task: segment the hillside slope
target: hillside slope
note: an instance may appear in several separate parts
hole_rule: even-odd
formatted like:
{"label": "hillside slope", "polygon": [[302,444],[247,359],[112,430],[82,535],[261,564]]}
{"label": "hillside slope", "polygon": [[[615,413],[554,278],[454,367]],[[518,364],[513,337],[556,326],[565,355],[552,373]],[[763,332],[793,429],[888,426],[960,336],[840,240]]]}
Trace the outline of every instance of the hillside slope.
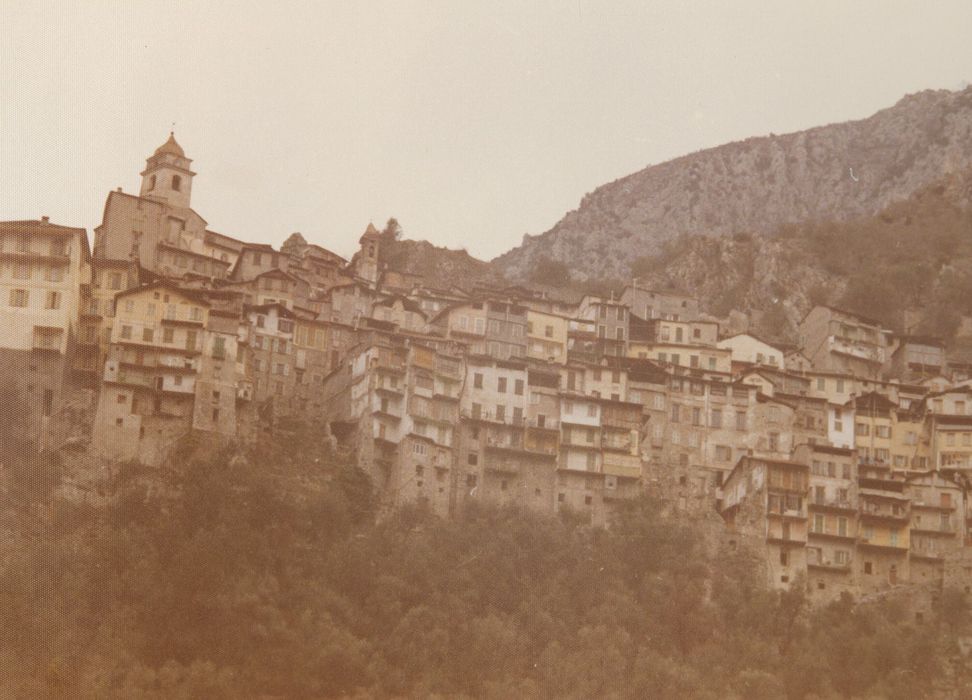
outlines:
{"label": "hillside slope", "polygon": [[639,277],[646,286],[683,289],[699,297],[704,310],[723,318],[732,308],[751,315],[756,331],[794,341],[796,324],[815,303],[837,304],[878,319],[897,331],[932,333],[950,339],[971,329],[960,329],[960,316],[972,314],[972,168],[946,177],[874,215],[848,221],[787,225],[776,236],[741,234],[723,237],[687,236],[666,242],[661,253],[638,262]]}
{"label": "hillside slope", "polygon": [[709,149],[653,166],[597,188],[545,234],[524,237],[522,245],[496,258],[493,263],[511,279],[524,280],[544,257],[570,264],[575,279],[625,277],[634,259],[660,250],[663,242],[685,234],[723,236],[738,232],[771,233],[784,224],[812,221],[845,221],[874,214],[948,174],[972,166],[972,87],[959,92],[925,91],[907,97],[866,119],[824,126],[797,133],[754,138]]}

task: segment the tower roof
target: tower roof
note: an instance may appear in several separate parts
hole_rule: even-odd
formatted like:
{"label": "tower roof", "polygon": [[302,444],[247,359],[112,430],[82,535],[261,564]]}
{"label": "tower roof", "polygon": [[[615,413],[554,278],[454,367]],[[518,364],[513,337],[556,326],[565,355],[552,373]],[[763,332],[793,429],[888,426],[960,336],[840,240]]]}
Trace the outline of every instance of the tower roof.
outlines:
{"label": "tower roof", "polygon": [[179,157],[185,157],[184,151],[174,138],[174,132],[170,132],[170,136],[166,142],[156,149],[154,155],[159,155],[167,153],[175,155]]}
{"label": "tower roof", "polygon": [[367,238],[373,238],[381,236],[378,231],[374,226],[373,223],[369,223],[369,224],[366,230],[359,240],[359,243],[364,241]]}

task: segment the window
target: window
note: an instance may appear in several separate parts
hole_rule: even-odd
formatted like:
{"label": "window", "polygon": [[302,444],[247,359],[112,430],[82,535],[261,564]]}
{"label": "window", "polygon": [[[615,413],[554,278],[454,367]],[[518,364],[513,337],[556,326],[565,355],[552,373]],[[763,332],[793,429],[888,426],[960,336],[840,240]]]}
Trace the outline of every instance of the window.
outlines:
{"label": "window", "polygon": [[554,329],[552,325],[546,325],[545,328],[545,337],[550,338],[552,338]]}
{"label": "window", "polygon": [[514,394],[519,395],[523,395],[524,389],[524,381],[521,379],[516,379],[514,385]]}
{"label": "window", "polygon": [[121,273],[111,273],[110,288],[112,290],[117,290],[121,289]]}
{"label": "window", "polygon": [[172,183],[172,190],[177,191],[181,191],[181,177],[178,175],[173,175],[171,183]]}
{"label": "window", "polygon": [[150,328],[143,328],[142,339],[143,342],[153,342],[154,333],[154,329]]}
{"label": "window", "polygon": [[483,388],[483,373],[475,373],[473,379],[474,377],[474,388],[479,388],[479,389]]}
{"label": "window", "polygon": [[501,393],[506,393],[507,389],[507,379],[504,377],[499,377],[497,384],[497,391]]}
{"label": "window", "polygon": [[10,306],[15,307],[23,308],[27,307],[29,298],[27,290],[21,289],[11,289],[10,294]]}
{"label": "window", "polygon": [[225,359],[225,337],[216,336],[213,340],[213,348],[212,355],[214,359]]}
{"label": "window", "polygon": [[826,380],[822,377],[818,377],[816,381],[816,387],[818,391],[824,391],[826,388]]}
{"label": "window", "polygon": [[710,427],[721,429],[722,425],[722,413],[721,409],[712,409],[710,419]]}
{"label": "window", "polygon": [[13,270],[12,274],[15,279],[30,279],[31,273],[30,264],[16,263],[13,266]]}
{"label": "window", "polygon": [[478,454],[470,452],[467,456],[467,464],[473,466],[478,465]]}
{"label": "window", "polygon": [[742,431],[746,430],[747,426],[746,413],[745,411],[736,411],[736,429]]}
{"label": "window", "polygon": [[174,329],[170,328],[163,328],[163,343],[174,343]]}
{"label": "window", "polygon": [[675,423],[679,422],[680,405],[676,404],[672,404],[671,407],[671,419],[670,417],[671,422]]}
{"label": "window", "polygon": [[497,405],[496,410],[496,420],[500,422],[505,422],[505,412],[506,408],[505,405]]}
{"label": "window", "polygon": [[122,325],[121,330],[121,339],[131,339],[132,335],[132,327],[128,325]]}
{"label": "window", "polygon": [[587,410],[588,417],[596,417],[597,415],[597,406],[594,404],[589,404],[588,407],[588,412]]}
{"label": "window", "polygon": [[775,432],[770,432],[768,435],[769,451],[779,451],[779,433]]}

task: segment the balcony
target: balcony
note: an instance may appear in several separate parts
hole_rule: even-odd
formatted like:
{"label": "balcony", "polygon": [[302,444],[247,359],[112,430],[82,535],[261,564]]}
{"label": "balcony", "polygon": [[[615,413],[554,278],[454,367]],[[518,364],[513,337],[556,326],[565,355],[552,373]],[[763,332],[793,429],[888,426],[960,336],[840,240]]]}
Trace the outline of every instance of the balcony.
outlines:
{"label": "balcony", "polygon": [[114,380],[106,380],[116,383],[135,387],[152,389],[156,389],[156,383],[154,377],[140,374],[124,372],[119,372]]}
{"label": "balcony", "polygon": [[808,502],[810,509],[815,510],[854,512],[858,511],[856,505],[846,500],[841,500],[834,498],[828,499],[813,499]]}
{"label": "balcony", "polygon": [[502,474],[517,475],[521,472],[521,466],[518,462],[514,462],[505,460],[489,460],[485,463],[484,470]]}
{"label": "balcony", "polygon": [[910,550],[910,556],[914,559],[922,559],[932,561],[939,562],[944,560],[944,553],[927,549],[918,549],[913,545]]}
{"label": "balcony", "polygon": [[906,508],[897,512],[890,509],[871,507],[865,504],[859,511],[862,520],[869,520],[899,523],[908,523],[910,520],[910,515]]}
{"label": "balcony", "polygon": [[850,531],[845,529],[842,534],[840,531],[835,532],[824,529],[820,530],[815,529],[811,520],[809,524],[808,534],[816,537],[829,538],[841,540],[854,540],[857,538],[856,534],[852,534]]}
{"label": "balcony", "polygon": [[809,568],[826,571],[830,571],[840,573],[849,573],[851,570],[851,562],[838,563],[828,560],[821,561],[808,561],[807,566]]}
{"label": "balcony", "polygon": [[806,536],[799,533],[791,533],[786,536],[780,533],[767,533],[766,540],[768,543],[786,546],[805,546],[807,541]]}
{"label": "balcony", "polygon": [[437,361],[435,365],[435,373],[454,380],[458,380],[461,378],[462,370],[461,365],[457,363],[450,363]]}
{"label": "balcony", "polygon": [[858,539],[858,545],[859,547],[898,553],[904,554],[908,552],[908,546],[900,541],[892,543],[890,540],[884,541],[880,541],[861,535]]}
{"label": "balcony", "polygon": [[460,411],[460,417],[469,420],[494,423],[519,428],[525,427],[526,421],[524,417],[516,417],[508,416],[498,417],[493,411],[485,410],[476,413],[470,410],[464,409]]}
{"label": "balcony", "polygon": [[603,471],[605,474],[612,475],[624,478],[640,478],[642,474],[642,469],[640,457],[614,454],[605,454],[603,462]]}
{"label": "balcony", "polygon": [[401,398],[404,394],[404,386],[391,386],[383,384],[376,384],[374,387],[374,391],[380,395],[384,395],[396,398]]}
{"label": "balcony", "polygon": [[554,458],[557,456],[559,449],[557,443],[537,443],[525,442],[525,450],[534,455],[541,455]]}
{"label": "balcony", "polygon": [[928,535],[938,535],[948,537],[953,537],[957,534],[957,530],[953,525],[943,526],[939,524],[935,526],[929,525],[920,525],[912,524],[911,529],[912,533]]}
{"label": "balcony", "polygon": [[522,442],[505,439],[493,436],[487,436],[484,446],[485,450],[490,450],[516,452],[528,452]]}
{"label": "balcony", "polygon": [[869,362],[878,363],[883,363],[885,360],[885,350],[883,347],[864,341],[849,338],[842,336],[831,336],[827,339],[830,351],[849,356]]}
{"label": "balcony", "polygon": [[45,252],[28,250],[24,251],[6,251],[0,252],[0,261],[28,263],[39,263],[62,266],[70,264],[70,256],[63,250],[52,249]]}
{"label": "balcony", "polygon": [[637,445],[631,438],[629,434],[622,438],[605,434],[602,440],[602,450],[631,454]]}
{"label": "balcony", "polygon": [[402,417],[400,414],[392,413],[391,410],[378,408],[373,410],[372,413],[373,416],[381,417],[396,421],[400,421]]}
{"label": "balcony", "polygon": [[526,424],[528,428],[535,430],[558,432],[560,427],[559,421],[555,419],[545,418],[543,425],[539,424],[538,419],[534,417],[528,419]]}
{"label": "balcony", "polygon": [[805,508],[791,508],[773,509],[767,509],[767,515],[787,519],[805,520],[807,517],[807,512]]}
{"label": "balcony", "polygon": [[32,351],[59,353],[61,348],[63,334],[60,328],[42,330],[35,326],[32,343]]}
{"label": "balcony", "polygon": [[382,353],[371,358],[371,367],[380,370],[398,373],[404,373],[405,369],[405,363],[402,358],[386,353]]}

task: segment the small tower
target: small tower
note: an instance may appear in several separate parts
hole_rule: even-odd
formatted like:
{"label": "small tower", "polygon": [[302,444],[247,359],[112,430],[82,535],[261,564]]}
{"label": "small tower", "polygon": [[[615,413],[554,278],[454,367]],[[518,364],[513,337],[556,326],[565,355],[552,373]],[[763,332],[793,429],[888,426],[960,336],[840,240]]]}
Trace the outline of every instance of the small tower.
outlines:
{"label": "small tower", "polygon": [[381,236],[373,224],[369,223],[368,227],[359,240],[360,247],[355,266],[355,273],[373,285],[377,284],[378,278],[378,265]]}
{"label": "small tower", "polygon": [[141,173],[142,179],[140,196],[163,201],[176,208],[190,208],[190,202],[192,179],[195,173],[190,170],[191,159],[187,158],[182,148],[174,138],[174,133],[170,132],[168,140],[155,150],[154,154],[146,160],[146,169]]}

